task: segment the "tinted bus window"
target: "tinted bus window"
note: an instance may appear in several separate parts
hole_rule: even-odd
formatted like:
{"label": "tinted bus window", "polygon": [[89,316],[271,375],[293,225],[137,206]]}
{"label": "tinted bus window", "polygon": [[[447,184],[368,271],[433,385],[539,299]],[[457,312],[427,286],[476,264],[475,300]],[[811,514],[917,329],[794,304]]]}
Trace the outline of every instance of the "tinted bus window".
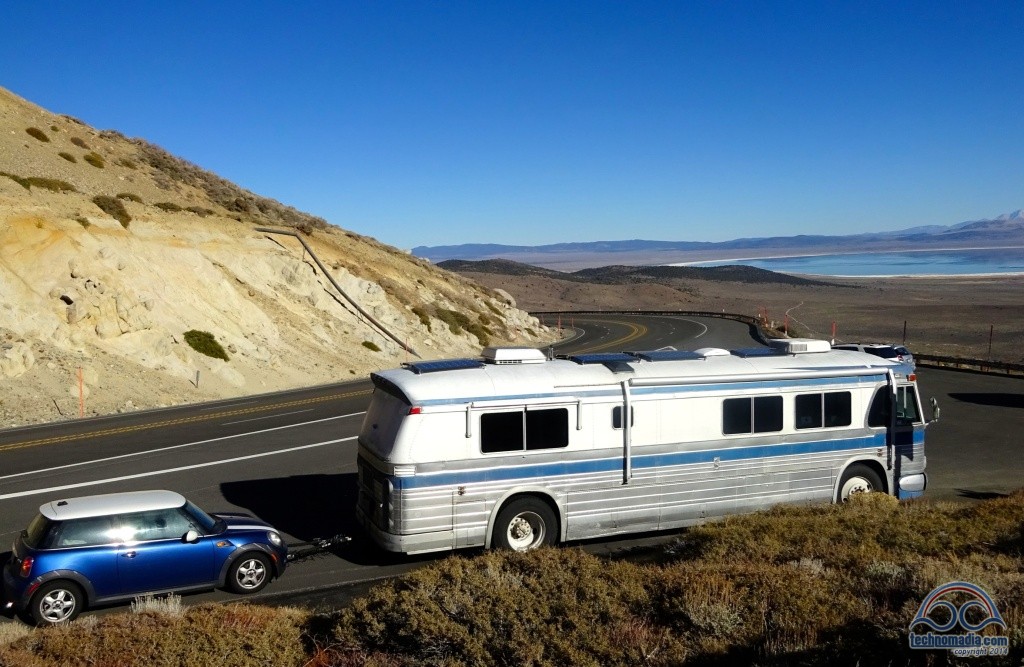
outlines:
{"label": "tinted bus window", "polygon": [[[623,429],[622,412],[622,406],[615,406],[612,411],[612,421],[613,429]],[[632,427],[635,422],[635,415],[632,405],[630,408],[630,426]]]}
{"label": "tinted bus window", "polygon": [[773,432],[781,431],[783,423],[783,400],[781,396],[727,399],[723,403],[723,434],[731,434]]}
{"label": "tinted bus window", "polygon": [[821,394],[804,394],[795,397],[795,425],[796,429],[818,428],[822,427],[822,405]]}
{"label": "tinted bus window", "polygon": [[523,411],[488,413],[481,415],[481,450],[485,453],[505,452],[522,450],[524,446],[523,433]]}
{"label": "tinted bus window", "polygon": [[526,449],[531,450],[567,447],[569,435],[568,422],[568,410],[563,408],[558,409],[526,410]]}
{"label": "tinted bus window", "polygon": [[740,398],[738,399],[726,399],[723,403],[723,434],[733,434],[750,433],[752,428],[751,421],[751,398]]}
{"label": "tinted bus window", "polygon": [[758,397],[754,398],[754,432],[756,433],[781,431],[783,426],[783,400],[781,396],[769,396],[767,397]]}
{"label": "tinted bus window", "polygon": [[850,426],[852,422],[851,395],[850,392],[830,392],[824,394],[823,398],[824,406],[824,425],[827,427]]}

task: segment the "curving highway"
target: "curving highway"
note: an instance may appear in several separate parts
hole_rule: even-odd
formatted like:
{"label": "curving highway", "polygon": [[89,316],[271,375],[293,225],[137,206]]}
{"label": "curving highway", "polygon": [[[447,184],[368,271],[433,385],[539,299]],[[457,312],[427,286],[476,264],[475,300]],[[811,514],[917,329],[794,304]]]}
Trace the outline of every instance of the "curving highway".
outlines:
{"label": "curving highway", "polygon": [[[439,556],[408,557],[388,555],[373,548],[360,538],[354,518],[356,438],[371,390],[368,380],[233,400],[0,431],[0,560],[42,502],[61,497],[157,488],[175,489],[210,511],[237,510],[253,513],[278,527],[298,550],[312,539],[341,533],[356,535],[351,543],[296,561],[282,578],[250,600],[334,605],[358,584],[405,572]],[[983,498],[1017,489],[1024,477],[1024,459],[1018,449],[1018,434],[1024,430],[1024,379],[921,367],[918,372],[923,402],[935,395],[942,408],[942,420],[929,428],[927,442],[929,485],[926,498],[946,500]],[[567,316],[561,323],[575,334],[555,347],[555,353],[712,347],[751,347],[758,344],[746,325],[730,320],[676,316],[607,315]],[[643,538],[586,543],[587,550],[607,551],[642,542]],[[188,602],[239,599],[227,593],[219,591],[189,596]]]}

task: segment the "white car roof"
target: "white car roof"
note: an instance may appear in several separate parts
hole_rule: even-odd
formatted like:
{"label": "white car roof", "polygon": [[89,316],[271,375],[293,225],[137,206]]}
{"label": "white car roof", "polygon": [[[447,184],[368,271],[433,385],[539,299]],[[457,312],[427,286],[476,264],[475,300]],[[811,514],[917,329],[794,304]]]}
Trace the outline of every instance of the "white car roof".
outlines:
{"label": "white car roof", "polygon": [[125,492],[55,500],[40,506],[39,512],[48,519],[59,521],[89,517],[182,507],[187,499],[175,492],[163,490],[149,490],[147,491]]}

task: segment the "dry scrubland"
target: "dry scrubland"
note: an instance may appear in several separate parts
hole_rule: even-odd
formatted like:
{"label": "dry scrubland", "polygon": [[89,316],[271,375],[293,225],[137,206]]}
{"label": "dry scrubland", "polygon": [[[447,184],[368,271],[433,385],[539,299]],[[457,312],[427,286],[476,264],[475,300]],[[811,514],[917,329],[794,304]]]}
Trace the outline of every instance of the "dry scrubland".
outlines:
{"label": "dry scrubland", "polygon": [[[81,387],[87,415],[199,401],[354,379],[412,358],[399,341],[426,358],[474,355],[485,344],[542,344],[553,337],[503,295],[362,235],[328,225],[324,220],[244,190],[141,139],[130,139],[114,131],[99,131],[71,117],[51,113],[0,89],[0,382],[0,427],[79,416]],[[390,339],[340,296],[295,238],[264,234],[258,226],[299,231],[346,293],[399,340]],[[190,331],[208,334],[224,351],[213,356],[185,336]]]}
{"label": "dry scrubland", "polygon": [[[21,667],[49,665],[694,665],[791,665],[958,664],[944,654],[909,651],[906,630],[924,596],[939,584],[962,579],[976,583],[992,595],[1006,623],[1012,654],[997,664],[1018,664],[1024,655],[1024,575],[1022,568],[1024,493],[974,504],[902,503],[880,493],[859,497],[846,506],[784,507],[691,529],[670,547],[628,561],[603,559],[573,548],[546,549],[528,553],[489,552],[474,558],[449,556],[404,577],[381,583],[346,609],[325,614],[238,604],[197,606],[172,613],[147,612],[83,618],[67,627],[33,630],[14,624],[0,625],[0,664]],[[974,657],[960,664],[993,664]]]}
{"label": "dry scrubland", "polygon": [[818,277],[830,285],[798,285],[782,283],[696,280],[610,284],[553,279],[549,277],[483,273],[466,270],[461,273],[485,286],[500,287],[514,296],[519,307],[532,311],[569,310],[657,310],[670,309],[729,312],[755,316],[765,310],[778,328],[785,326],[787,312],[790,335],[831,338],[833,321],[837,326],[837,342],[902,342],[906,321],[906,342],[912,351],[936,355],[988,359],[990,330],[992,334],[991,358],[998,361],[1024,363],[1024,276],[1003,276],[854,279]]}

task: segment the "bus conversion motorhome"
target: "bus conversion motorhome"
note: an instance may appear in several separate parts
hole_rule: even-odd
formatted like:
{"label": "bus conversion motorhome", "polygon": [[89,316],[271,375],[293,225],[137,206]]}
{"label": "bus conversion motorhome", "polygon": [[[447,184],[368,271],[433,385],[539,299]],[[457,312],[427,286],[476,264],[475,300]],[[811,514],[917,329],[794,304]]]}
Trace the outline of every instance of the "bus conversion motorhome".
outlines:
{"label": "bus conversion motorhome", "polygon": [[875,490],[910,499],[926,488],[923,418],[912,368],[860,352],[831,350],[828,341],[789,338],[766,348],[580,354],[552,360],[533,348],[485,348],[482,358],[418,362],[370,375],[375,389],[359,436],[357,517],[378,545],[389,551],[415,553],[479,546],[524,550],[557,542],[687,526],[712,518],[793,501],[844,501],[853,493]]}

